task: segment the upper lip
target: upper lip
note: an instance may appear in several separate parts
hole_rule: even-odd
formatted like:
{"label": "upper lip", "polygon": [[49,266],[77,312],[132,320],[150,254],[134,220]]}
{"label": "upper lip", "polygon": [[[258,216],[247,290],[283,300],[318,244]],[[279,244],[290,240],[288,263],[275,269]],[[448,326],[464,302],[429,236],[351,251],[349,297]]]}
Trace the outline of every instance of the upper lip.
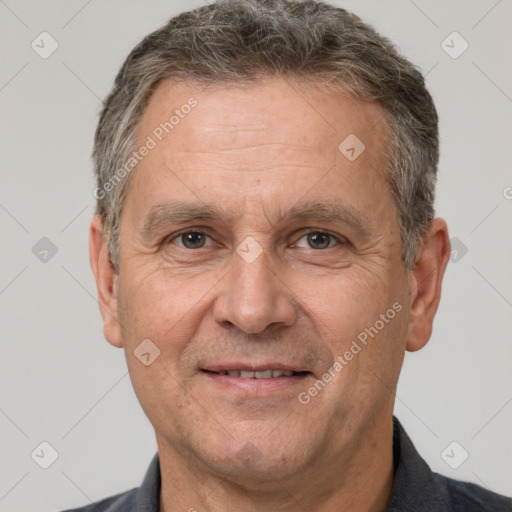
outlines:
{"label": "upper lip", "polygon": [[228,371],[233,370],[250,371],[254,372],[258,371],[273,370],[277,370],[299,372],[303,372],[310,371],[299,366],[276,363],[270,363],[252,364],[237,362],[232,363],[225,363],[209,365],[201,369],[213,372]]}

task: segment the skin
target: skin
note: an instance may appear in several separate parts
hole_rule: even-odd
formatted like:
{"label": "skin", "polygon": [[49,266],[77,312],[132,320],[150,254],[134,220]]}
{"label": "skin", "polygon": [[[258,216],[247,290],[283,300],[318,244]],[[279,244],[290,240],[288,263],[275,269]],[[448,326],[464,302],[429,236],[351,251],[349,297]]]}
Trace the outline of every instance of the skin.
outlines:
{"label": "skin", "polygon": [[[433,219],[411,272],[403,265],[396,207],[384,178],[387,127],[383,109],[377,104],[270,77],[251,86],[235,87],[226,85],[202,89],[193,84],[160,83],[142,118],[138,135],[141,146],[156,127],[192,96],[199,104],[139,163],[132,177],[122,212],[119,275],[115,275],[107,253],[101,220],[94,216],[90,230],[90,259],[97,284],[106,340],[116,347],[123,347],[135,393],[155,429],[162,474],[161,509],[166,511],[189,510],[230,511],[309,510],[384,511],[393,484],[392,417],[395,390],[405,350],[420,350],[430,337],[450,248],[445,221]],[[348,351],[358,334],[376,323],[395,303],[402,308],[306,405],[297,400]],[[266,387],[261,381],[222,377],[202,370],[232,362],[249,365],[286,365],[307,372],[300,377],[279,377]],[[153,206],[174,201],[196,206],[213,205],[221,210],[214,219],[179,222],[166,217],[149,232],[143,229]],[[336,203],[350,210],[361,223],[319,218],[290,219],[278,216],[309,201],[318,204]],[[355,161],[349,161],[337,147],[350,134],[355,134],[367,147]],[[147,367],[134,354],[135,348],[147,338],[160,349],[160,355]],[[251,236],[260,246],[262,253],[249,264],[236,250]],[[203,234],[204,247],[191,246],[178,235],[185,229]]]}

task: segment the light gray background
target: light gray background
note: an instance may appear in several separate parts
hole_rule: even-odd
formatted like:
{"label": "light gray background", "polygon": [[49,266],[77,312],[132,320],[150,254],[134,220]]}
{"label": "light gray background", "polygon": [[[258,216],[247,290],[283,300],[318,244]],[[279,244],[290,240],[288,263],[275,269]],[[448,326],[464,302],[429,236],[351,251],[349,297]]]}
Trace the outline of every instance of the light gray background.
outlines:
{"label": "light gray background", "polygon": [[[1,68],[0,72],[1,160],[0,219],[1,224],[0,307],[2,334],[0,417],[1,440],[0,503],[1,511],[51,511],[83,504],[138,485],[156,448],[153,430],[137,402],[127,374],[123,353],[104,341],[93,278],[88,263],[87,230],[94,203],[90,155],[100,99],[106,95],[125,56],[140,39],[180,11],[204,4],[200,1],[33,1],[0,0]],[[452,1],[401,0],[337,2],[360,15],[392,39],[425,73],[440,113],[442,146],[436,211],[449,222],[450,234],[467,246],[467,253],[448,266],[441,305],[432,339],[423,351],[407,355],[398,391],[396,411],[416,445],[433,469],[455,478],[468,480],[512,496],[512,376],[510,372],[512,351],[512,199],[511,149],[512,101],[512,4],[510,0]],[[44,440],[58,450],[59,458],[46,470],[37,466],[30,454]],[[470,457],[456,470],[450,468],[440,454],[454,440],[468,451]],[[47,59],[40,58],[30,44],[44,30],[58,40],[59,48]],[[450,58],[440,44],[455,30],[470,44],[458,59]],[[57,254],[44,264],[31,252],[34,245],[45,235],[59,248]]]}

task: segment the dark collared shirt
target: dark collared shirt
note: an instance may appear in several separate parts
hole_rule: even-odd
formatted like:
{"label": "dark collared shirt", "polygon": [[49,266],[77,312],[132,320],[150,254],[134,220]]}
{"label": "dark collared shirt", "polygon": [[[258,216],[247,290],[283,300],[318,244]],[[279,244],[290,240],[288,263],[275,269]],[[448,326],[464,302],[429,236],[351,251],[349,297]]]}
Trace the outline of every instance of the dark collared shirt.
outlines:
{"label": "dark collared shirt", "polygon": [[[393,447],[395,470],[394,481],[390,498],[385,512],[478,512],[482,511],[497,512],[512,512],[512,499],[494,493],[474,484],[457,481],[432,472],[427,464],[420,456],[398,420],[394,418],[394,432]],[[159,512],[159,499],[161,479],[158,452],[151,462],[144,479],[140,487],[81,508],[65,511],[68,512]]]}

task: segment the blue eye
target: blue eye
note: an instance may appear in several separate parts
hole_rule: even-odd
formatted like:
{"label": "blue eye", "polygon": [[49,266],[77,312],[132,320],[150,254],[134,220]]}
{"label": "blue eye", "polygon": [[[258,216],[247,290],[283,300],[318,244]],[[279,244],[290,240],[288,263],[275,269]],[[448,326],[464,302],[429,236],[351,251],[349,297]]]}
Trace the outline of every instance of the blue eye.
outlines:
{"label": "blue eye", "polygon": [[[196,249],[201,248],[205,246],[206,242],[210,237],[203,233],[194,231],[189,231],[177,236],[174,240],[178,245],[184,247],[188,249]],[[177,243],[178,241],[181,243]]]}
{"label": "blue eye", "polygon": [[309,248],[318,249],[320,250],[325,249],[332,247],[331,242],[336,242],[332,245],[338,244],[339,242],[336,238],[331,235],[327,233],[319,232],[311,232],[304,236],[297,242],[297,246],[303,247],[305,246],[300,244],[300,240],[306,239],[306,244],[307,242]]}
{"label": "blue eye", "polygon": [[[299,240],[295,245],[298,247],[320,250],[327,249],[340,244],[340,240],[336,237],[327,233],[317,231],[308,233],[300,238]],[[210,246],[213,241],[211,237],[200,231],[188,231],[177,235],[168,242],[173,243],[177,246],[192,250]]]}

